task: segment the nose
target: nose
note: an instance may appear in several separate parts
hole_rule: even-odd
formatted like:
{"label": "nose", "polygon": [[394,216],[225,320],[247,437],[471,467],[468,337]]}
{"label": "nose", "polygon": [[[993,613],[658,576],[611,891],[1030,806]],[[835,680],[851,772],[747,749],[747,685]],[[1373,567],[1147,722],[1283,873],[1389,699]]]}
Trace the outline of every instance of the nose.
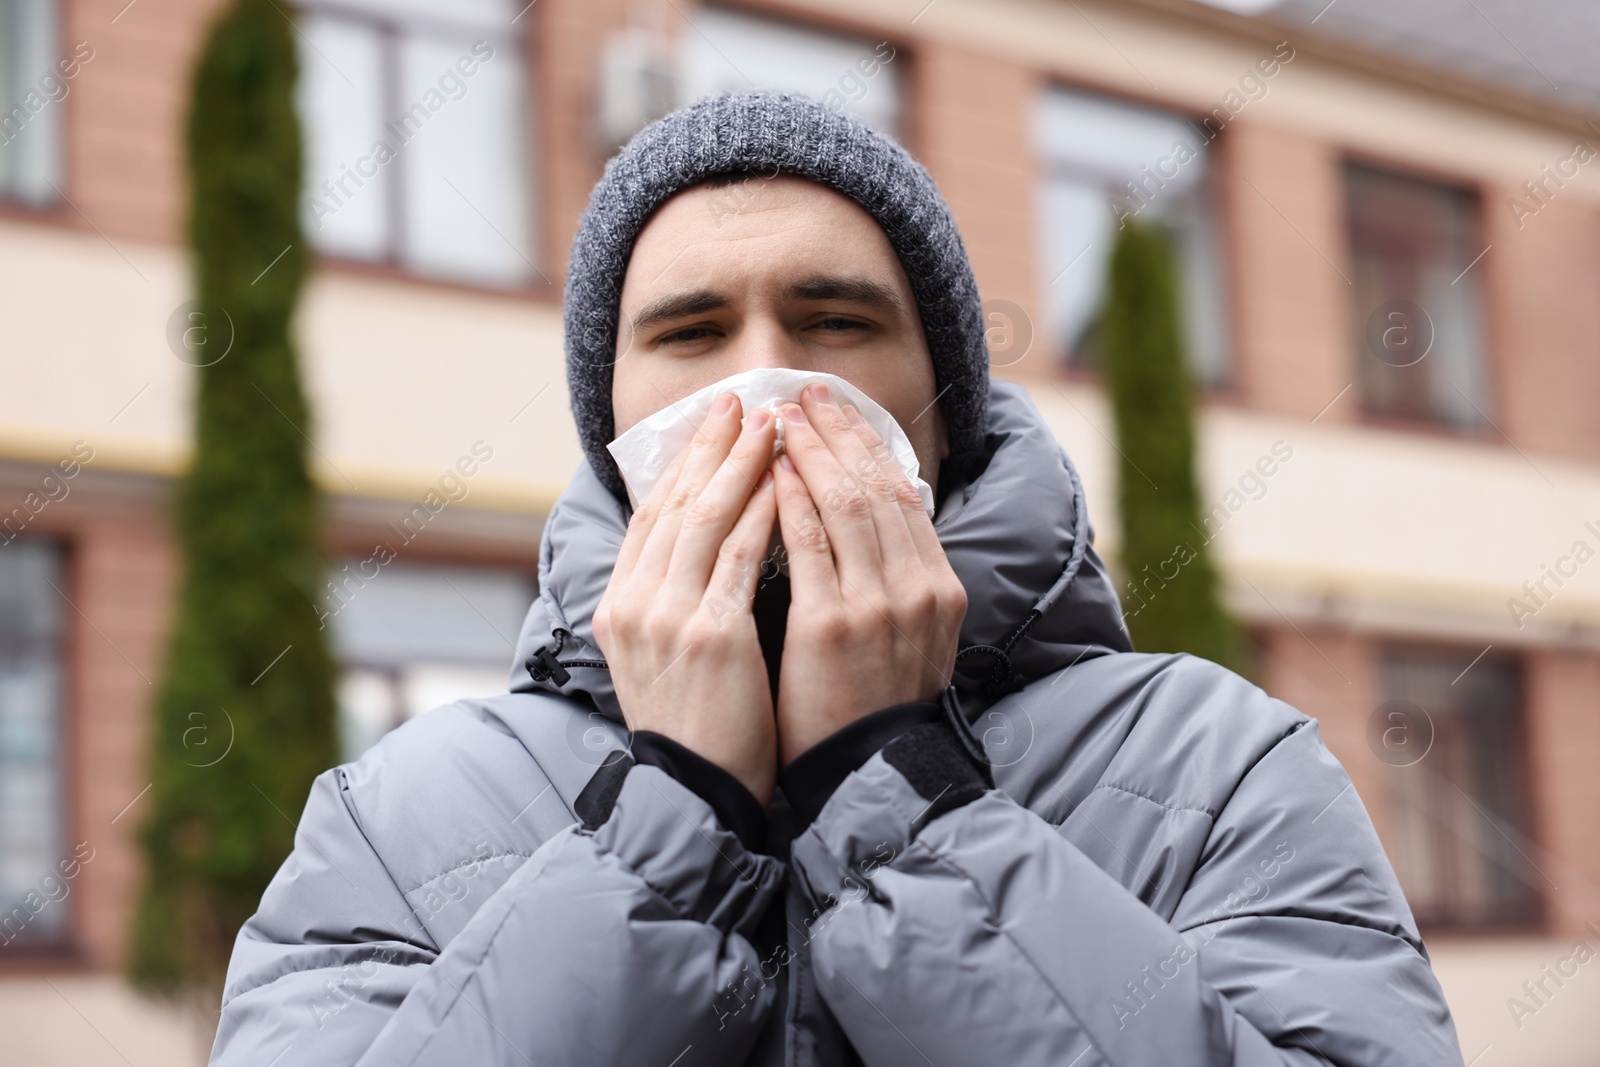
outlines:
{"label": "nose", "polygon": [[787,368],[803,370],[812,369],[805,346],[787,330],[775,314],[764,312],[750,317],[736,339],[731,357],[737,372],[759,369]]}

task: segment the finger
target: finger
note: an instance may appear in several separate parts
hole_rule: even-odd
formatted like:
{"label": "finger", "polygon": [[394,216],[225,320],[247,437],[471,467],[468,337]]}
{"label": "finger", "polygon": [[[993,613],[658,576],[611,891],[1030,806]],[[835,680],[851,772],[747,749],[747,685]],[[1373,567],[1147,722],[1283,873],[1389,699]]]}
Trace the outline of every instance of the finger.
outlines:
{"label": "finger", "polygon": [[919,561],[920,556],[902,511],[898,485],[904,479],[897,463],[886,447],[882,456],[875,455],[858,431],[866,425],[854,407],[844,408],[830,398],[820,395],[815,387],[802,393],[802,402],[819,434],[843,469],[851,473],[869,503],[879,547],[879,557],[891,568],[908,568]]}
{"label": "finger", "polygon": [[791,603],[802,608],[839,598],[838,580],[832,549],[825,527],[804,481],[786,451],[773,465],[779,526],[791,582]]}
{"label": "finger", "polygon": [[670,462],[644,501],[633,511],[613,569],[613,582],[625,583],[631,574],[660,510],[661,505],[676,484],[688,455],[688,449],[679,452]]}
{"label": "finger", "polygon": [[717,551],[714,568],[711,572],[703,600],[705,608],[721,626],[729,614],[750,615],[763,561],[771,536],[777,509],[772,471],[762,471],[757,477],[755,490],[749,495],[737,520]]}
{"label": "finger", "polygon": [[836,567],[843,579],[856,584],[881,581],[881,555],[871,502],[854,475],[842,467],[800,406],[789,403],[780,413],[785,422],[785,450],[802,478],[820,515],[832,547]]}
{"label": "finger", "polygon": [[693,505],[724,460],[740,433],[740,403],[733,394],[722,394],[697,430],[688,448],[683,467],[673,488],[663,499],[636,566],[636,574],[653,583],[658,583],[664,578],[685,514]]}
{"label": "finger", "polygon": [[710,580],[719,552],[739,519],[758,482],[771,463],[775,436],[775,419],[770,411],[758,409],[751,413],[723,464],[719,467],[694,504],[684,513],[665,578],[666,585],[702,591]]}
{"label": "finger", "polygon": [[891,448],[853,406],[846,406],[842,411],[893,490],[897,506],[917,556],[927,566],[947,559],[918,489],[896,459]]}

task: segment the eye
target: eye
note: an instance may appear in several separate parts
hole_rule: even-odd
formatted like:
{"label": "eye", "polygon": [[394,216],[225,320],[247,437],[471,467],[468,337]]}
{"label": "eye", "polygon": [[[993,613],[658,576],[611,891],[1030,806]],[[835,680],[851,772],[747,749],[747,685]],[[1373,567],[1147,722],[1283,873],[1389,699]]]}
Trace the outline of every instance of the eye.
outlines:
{"label": "eye", "polygon": [[837,316],[830,316],[815,323],[813,328],[819,328],[829,332],[843,332],[863,330],[868,329],[868,325],[858,320]]}
{"label": "eye", "polygon": [[714,331],[709,327],[701,325],[680,328],[661,336],[658,340],[659,344],[692,343],[713,335]]}

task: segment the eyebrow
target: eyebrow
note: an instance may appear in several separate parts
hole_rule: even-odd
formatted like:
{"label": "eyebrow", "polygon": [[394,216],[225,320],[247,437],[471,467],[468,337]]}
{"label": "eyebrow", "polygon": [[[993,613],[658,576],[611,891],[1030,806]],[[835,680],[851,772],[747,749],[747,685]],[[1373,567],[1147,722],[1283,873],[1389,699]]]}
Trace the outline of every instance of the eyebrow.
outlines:
{"label": "eyebrow", "polygon": [[727,308],[731,303],[726,296],[705,289],[671,293],[657,298],[646,305],[633,320],[634,332],[642,332],[658,324],[689,316]]}
{"label": "eyebrow", "polygon": [[788,286],[784,292],[785,299],[800,301],[840,300],[867,306],[887,313],[898,314],[904,310],[904,303],[891,287],[870,278],[827,275],[820,275],[804,279]]}
{"label": "eyebrow", "polygon": [[[868,278],[827,275],[816,275],[790,284],[781,294],[787,301],[844,301],[876,309],[889,314],[900,314],[906,305],[890,286]],[[732,304],[727,296],[708,289],[697,289],[663,295],[648,303],[632,320],[633,331],[642,332],[660,324],[682,318],[728,308]]]}

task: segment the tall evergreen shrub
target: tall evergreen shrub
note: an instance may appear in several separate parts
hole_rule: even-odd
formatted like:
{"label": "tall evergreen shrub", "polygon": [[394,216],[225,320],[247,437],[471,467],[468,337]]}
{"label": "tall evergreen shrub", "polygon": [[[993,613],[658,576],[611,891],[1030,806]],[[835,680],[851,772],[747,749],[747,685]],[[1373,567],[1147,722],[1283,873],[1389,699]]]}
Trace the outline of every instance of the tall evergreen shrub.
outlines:
{"label": "tall evergreen shrub", "polygon": [[1192,386],[1185,355],[1174,252],[1163,230],[1125,219],[1110,260],[1108,292],[1100,326],[1102,366],[1115,417],[1119,450],[1118,494],[1122,525],[1123,607],[1135,644],[1141,651],[1186,652],[1233,667],[1240,666],[1240,634],[1221,604],[1218,577],[1209,553],[1196,476]]}
{"label": "tall evergreen shrub", "polygon": [[323,584],[317,547],[318,499],[306,463],[311,426],[290,329],[308,258],[299,224],[301,137],[293,99],[297,68],[292,26],[270,0],[235,0],[213,25],[194,74],[186,142],[190,196],[187,231],[208,359],[233,335],[226,357],[196,370],[194,458],[176,501],[175,522],[185,568],[160,692],[148,772],[153,783],[140,836],[148,869],[132,940],[130,971],[135,984],[159,992],[218,988],[234,936],[288,851],[313,776],[336,761],[335,669],[310,597]]}

